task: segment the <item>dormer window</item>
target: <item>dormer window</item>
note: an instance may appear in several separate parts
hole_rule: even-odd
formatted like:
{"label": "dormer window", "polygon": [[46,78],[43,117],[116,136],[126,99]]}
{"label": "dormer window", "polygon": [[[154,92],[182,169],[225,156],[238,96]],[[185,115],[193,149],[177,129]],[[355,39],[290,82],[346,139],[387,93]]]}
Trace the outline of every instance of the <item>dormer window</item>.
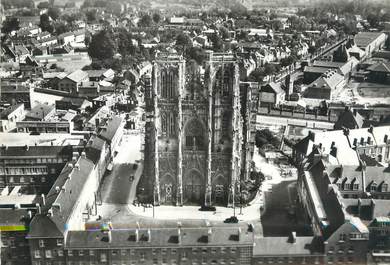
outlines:
{"label": "dormer window", "polygon": [[355,183],[357,184],[353,184],[353,190],[358,190],[359,188],[359,184]]}
{"label": "dormer window", "polygon": [[381,186],[381,191],[383,192],[387,192],[388,190],[388,184],[387,183],[383,183]]}
{"label": "dormer window", "polygon": [[376,192],[377,188],[377,184],[374,182],[373,182],[370,187],[370,192]]}

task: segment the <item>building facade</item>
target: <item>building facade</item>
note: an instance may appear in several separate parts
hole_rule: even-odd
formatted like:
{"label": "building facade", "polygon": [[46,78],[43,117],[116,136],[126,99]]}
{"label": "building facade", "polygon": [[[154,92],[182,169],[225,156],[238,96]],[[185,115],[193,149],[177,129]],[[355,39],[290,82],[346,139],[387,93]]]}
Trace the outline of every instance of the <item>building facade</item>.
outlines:
{"label": "building facade", "polygon": [[145,95],[146,109],[150,111],[150,118],[146,124],[145,147],[145,164],[144,177],[138,189],[153,195],[154,204],[180,204],[189,203],[210,205],[215,203],[222,204],[233,204],[239,181],[248,163],[242,165],[242,158],[243,125],[245,117],[241,113],[239,73],[239,68],[234,56],[230,54],[216,54],[210,53],[204,67],[188,65],[182,57],[174,55],[160,55],[154,64],[153,69],[151,91],[146,91]]}

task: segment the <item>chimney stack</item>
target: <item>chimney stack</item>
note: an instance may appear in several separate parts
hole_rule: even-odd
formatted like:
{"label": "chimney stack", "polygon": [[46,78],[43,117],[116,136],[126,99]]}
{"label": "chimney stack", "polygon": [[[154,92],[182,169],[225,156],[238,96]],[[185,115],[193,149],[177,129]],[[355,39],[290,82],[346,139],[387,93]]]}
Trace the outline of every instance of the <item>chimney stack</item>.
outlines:
{"label": "chimney stack", "polygon": [[293,244],[297,243],[296,242],[296,232],[291,232],[290,236],[289,237],[289,242]]}
{"label": "chimney stack", "polygon": [[207,235],[208,243],[212,241],[212,228],[210,227],[209,226]]}
{"label": "chimney stack", "polygon": [[41,193],[42,201],[43,206],[45,206],[46,202],[45,200],[45,196],[46,195],[42,194]]}

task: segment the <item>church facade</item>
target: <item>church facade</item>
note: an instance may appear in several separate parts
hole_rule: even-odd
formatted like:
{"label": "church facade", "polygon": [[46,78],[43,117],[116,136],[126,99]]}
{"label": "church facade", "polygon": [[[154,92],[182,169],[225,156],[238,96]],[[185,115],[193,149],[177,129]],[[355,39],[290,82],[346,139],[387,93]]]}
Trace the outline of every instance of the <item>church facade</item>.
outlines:
{"label": "church facade", "polygon": [[248,178],[251,157],[253,150],[251,111],[256,104],[251,103],[251,84],[240,84],[238,64],[234,55],[230,54],[218,54],[210,52],[204,65],[200,67],[192,62],[188,63],[181,56],[168,54],[160,54],[154,62],[150,87],[145,90],[146,109],[149,110],[149,119],[146,124],[144,173],[141,182],[143,192],[149,194],[153,193],[153,200],[155,204],[171,204],[178,205],[189,204],[220,205],[233,204],[239,190],[240,180]]}

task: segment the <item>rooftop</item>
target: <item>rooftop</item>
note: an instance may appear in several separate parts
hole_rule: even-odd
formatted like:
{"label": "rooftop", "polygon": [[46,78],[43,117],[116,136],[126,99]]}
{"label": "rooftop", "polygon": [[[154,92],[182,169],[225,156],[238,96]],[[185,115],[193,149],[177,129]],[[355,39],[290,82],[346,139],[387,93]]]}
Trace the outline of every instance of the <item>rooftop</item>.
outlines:
{"label": "rooftop", "polygon": [[[253,236],[252,232],[242,231],[238,228],[234,229],[231,227],[195,227],[191,228],[169,228],[147,229],[111,230],[110,240],[108,234],[100,231],[69,231],[66,242],[66,248],[70,249],[73,248],[77,249],[84,248],[107,248],[108,246],[112,248],[129,247],[145,247],[156,246],[171,247],[190,246],[194,247],[211,246],[219,246],[252,245]],[[138,241],[135,237],[138,230]]]}

